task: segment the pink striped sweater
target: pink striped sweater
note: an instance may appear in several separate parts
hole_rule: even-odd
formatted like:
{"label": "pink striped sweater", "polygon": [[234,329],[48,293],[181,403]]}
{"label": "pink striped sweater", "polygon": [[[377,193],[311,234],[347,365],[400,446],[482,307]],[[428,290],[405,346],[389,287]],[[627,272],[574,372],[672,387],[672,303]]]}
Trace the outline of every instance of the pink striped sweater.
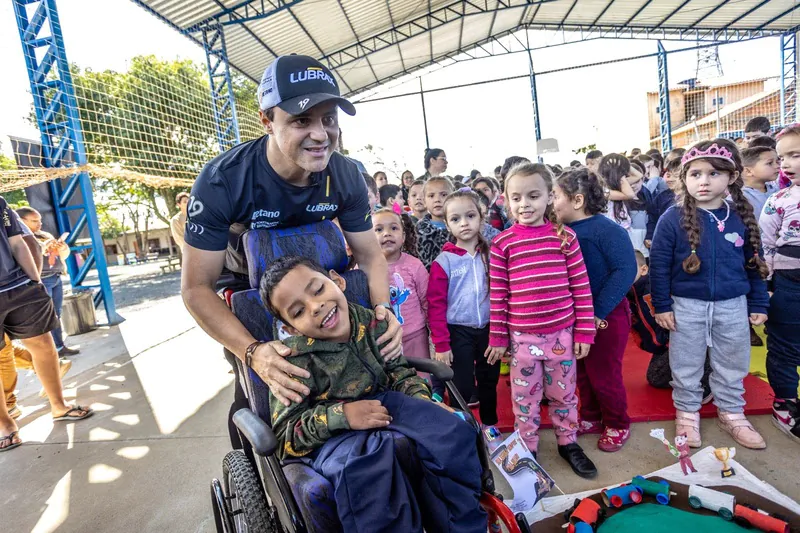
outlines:
{"label": "pink striped sweater", "polygon": [[575,342],[592,343],[595,335],[594,314],[589,279],[576,235],[570,228],[563,228],[568,240],[563,252],[562,241],[552,223],[546,221],[545,225],[533,227],[515,224],[495,237],[491,246],[490,267],[490,345],[498,347],[509,346],[509,330],[527,333],[551,333],[574,325],[573,337]]}

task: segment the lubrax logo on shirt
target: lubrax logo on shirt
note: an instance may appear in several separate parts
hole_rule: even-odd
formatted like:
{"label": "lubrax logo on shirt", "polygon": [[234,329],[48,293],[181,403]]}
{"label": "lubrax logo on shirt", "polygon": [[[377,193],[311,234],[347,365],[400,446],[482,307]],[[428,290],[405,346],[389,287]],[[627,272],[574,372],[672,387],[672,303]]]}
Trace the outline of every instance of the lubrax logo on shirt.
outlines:
{"label": "lubrax logo on shirt", "polygon": [[295,72],[290,74],[290,82],[293,84],[316,79],[323,80],[335,87],[336,85],[333,79],[321,69],[317,67],[308,67],[305,71]]}
{"label": "lubrax logo on shirt", "polygon": [[314,213],[319,212],[332,212],[338,210],[338,204],[325,203],[321,203],[316,205],[310,205],[306,207],[306,211]]}

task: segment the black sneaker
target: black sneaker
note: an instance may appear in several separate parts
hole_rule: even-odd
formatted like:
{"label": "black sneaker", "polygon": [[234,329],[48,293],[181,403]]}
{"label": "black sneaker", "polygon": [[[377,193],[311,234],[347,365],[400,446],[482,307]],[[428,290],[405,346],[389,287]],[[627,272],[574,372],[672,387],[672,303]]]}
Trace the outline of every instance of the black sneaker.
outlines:
{"label": "black sneaker", "polygon": [[773,404],[773,414],[772,421],[775,426],[794,440],[800,444],[800,407],[797,400],[786,400],[782,401],[775,401]]}
{"label": "black sneaker", "polygon": [[473,408],[477,407],[481,404],[480,403],[476,395],[474,393],[470,398],[468,402],[468,406],[469,408]]}
{"label": "black sneaker", "polygon": [[559,455],[568,462],[574,472],[579,476],[583,478],[590,479],[596,477],[597,473],[596,467],[577,443],[572,443],[567,445],[559,445],[558,448]]}
{"label": "black sneaker", "polygon": [[58,355],[63,357],[64,356],[71,356],[76,355],[80,353],[79,349],[70,348],[65,345],[62,349],[58,351]]}

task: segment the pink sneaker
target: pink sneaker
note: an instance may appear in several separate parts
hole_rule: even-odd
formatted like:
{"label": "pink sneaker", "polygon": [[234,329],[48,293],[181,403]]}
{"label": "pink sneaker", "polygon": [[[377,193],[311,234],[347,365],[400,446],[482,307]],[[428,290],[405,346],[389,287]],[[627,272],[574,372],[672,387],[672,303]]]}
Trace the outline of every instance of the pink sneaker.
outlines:
{"label": "pink sneaker", "polygon": [[723,430],[730,434],[737,443],[747,448],[754,449],[762,449],[766,448],[766,444],[763,438],[747,419],[743,413],[730,413],[719,411],[717,424]]}
{"label": "pink sneaker", "polygon": [[700,430],[700,416],[698,412],[693,413],[677,410],[675,422],[676,426],[676,435],[687,434],[687,445],[693,448],[698,448],[702,445]]}
{"label": "pink sneaker", "polygon": [[577,432],[578,436],[589,434],[601,434],[603,431],[603,424],[599,421],[591,421],[581,420],[578,427]]}
{"label": "pink sneaker", "polygon": [[617,429],[606,427],[603,432],[598,442],[598,448],[602,451],[612,453],[620,450],[630,437],[630,429]]}

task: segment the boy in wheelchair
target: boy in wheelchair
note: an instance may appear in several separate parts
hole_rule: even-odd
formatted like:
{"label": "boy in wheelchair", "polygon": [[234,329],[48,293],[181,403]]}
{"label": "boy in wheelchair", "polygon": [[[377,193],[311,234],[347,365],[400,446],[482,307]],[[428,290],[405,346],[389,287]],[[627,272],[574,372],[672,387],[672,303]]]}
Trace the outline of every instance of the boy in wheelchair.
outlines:
{"label": "boy in wheelchair", "polygon": [[[481,467],[476,448],[476,430],[445,406],[432,402],[428,387],[402,357],[384,363],[375,340],[387,329],[384,322],[376,322],[374,312],[347,301],[344,294],[345,280],[332,270],[328,276],[316,262],[295,255],[276,259],[266,270],[260,282],[261,299],[276,319],[275,326],[291,336],[282,341],[293,350],[292,364],[310,371],[311,378],[299,378],[311,391],[302,402],[286,406],[270,393],[272,428],[280,443],[276,453],[281,460],[303,460],[332,483],[337,510],[344,531],[422,531],[423,525],[427,531],[486,532],[488,517],[479,504],[481,493]],[[395,434],[402,434],[415,443],[423,478],[414,488],[395,457]]]}

